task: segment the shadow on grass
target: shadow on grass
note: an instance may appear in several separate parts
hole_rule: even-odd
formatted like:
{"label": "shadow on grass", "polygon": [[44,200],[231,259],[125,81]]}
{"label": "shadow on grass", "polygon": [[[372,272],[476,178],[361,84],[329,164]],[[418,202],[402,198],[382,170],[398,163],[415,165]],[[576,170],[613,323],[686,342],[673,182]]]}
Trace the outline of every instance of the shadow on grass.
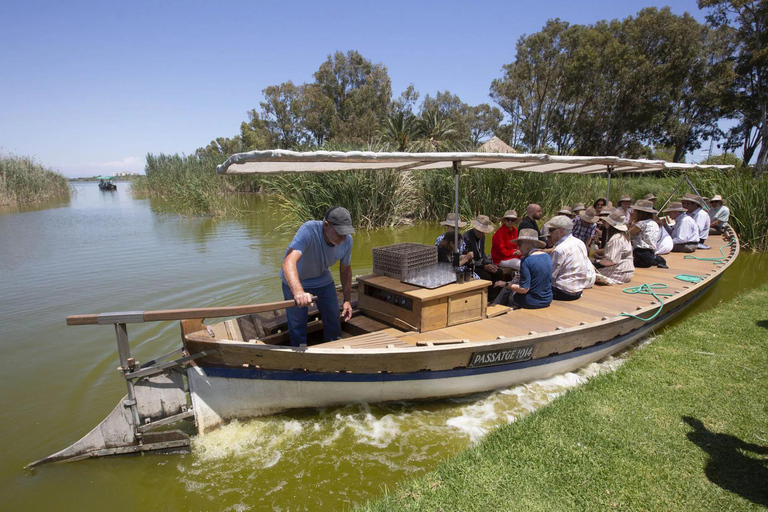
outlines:
{"label": "shadow on grass", "polygon": [[760,320],[756,322],[756,325],[765,329],[768,329],[768,320]]}
{"label": "shadow on grass", "polygon": [[709,460],[705,469],[705,473],[711,482],[752,502],[764,506],[768,506],[768,459],[754,457],[768,454],[768,447],[747,443],[736,437],[728,434],[716,433],[709,431],[700,420],[685,415],[682,419],[695,430],[687,434],[688,439],[709,455]]}

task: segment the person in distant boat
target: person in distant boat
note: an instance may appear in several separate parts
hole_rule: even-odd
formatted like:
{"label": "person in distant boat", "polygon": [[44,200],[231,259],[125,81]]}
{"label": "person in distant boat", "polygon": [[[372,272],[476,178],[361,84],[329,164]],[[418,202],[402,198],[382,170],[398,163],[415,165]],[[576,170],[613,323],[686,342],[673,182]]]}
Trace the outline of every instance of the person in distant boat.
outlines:
{"label": "person in distant boat", "polygon": [[709,211],[710,221],[710,228],[709,233],[715,235],[719,235],[723,233],[726,228],[727,228],[730,214],[729,208],[725,206],[723,198],[719,195],[715,195],[710,200],[710,205],[711,207]]}
{"label": "person in distant boat", "polygon": [[538,226],[537,221],[541,219],[542,215],[542,210],[540,205],[534,203],[527,205],[526,210],[526,216],[523,218],[518,226],[518,230],[527,229],[533,229],[537,231],[539,237],[541,237],[541,232]]}
{"label": "person in distant boat", "polygon": [[697,226],[699,235],[699,242],[697,248],[705,250],[711,248],[705,243],[709,235],[710,223],[710,217],[705,208],[705,204],[700,196],[693,194],[685,194],[681,201],[683,207],[686,208],[688,215],[693,219]]}
{"label": "person in distant boat", "polygon": [[[468,252],[472,252],[475,268],[475,273],[482,279],[494,282],[503,278],[503,271],[496,265],[495,265],[490,257],[486,255],[484,246],[485,242],[485,235],[494,231],[494,227],[489,218],[484,215],[479,215],[477,218],[471,221],[472,229],[464,233],[463,238]],[[489,291],[489,300],[495,299],[497,292],[492,287]]]}
{"label": "person in distant boat", "polygon": [[341,319],[347,321],[352,317],[351,294],[352,271],[351,266],[352,235],[354,231],[351,216],[348,210],[338,205],[327,210],[322,221],[307,221],[299,228],[286,250],[280,274],[282,281],[283,292],[285,300],[295,300],[296,306],[286,308],[290,340],[292,346],[299,346],[307,343],[308,306],[312,303],[312,296],[317,295],[317,306],[323,321],[323,341],[330,341],[342,338],[338,301],[335,284],[329,267],[340,261],[339,270],[343,296]]}
{"label": "person in distant boat", "polygon": [[[620,211],[615,211],[602,220],[607,231],[608,241],[604,250],[600,251],[600,255],[596,258],[595,265],[597,269],[597,283],[610,285],[627,283],[634,277],[635,267],[633,260],[633,252],[629,237],[627,225],[624,221],[624,217]],[[646,203],[644,200],[637,203]]]}
{"label": "person in distant boat", "polygon": [[494,286],[503,289],[493,303],[530,309],[536,309],[548,307],[552,300],[551,278],[552,274],[552,264],[550,256],[540,250],[546,244],[539,239],[535,230],[529,229],[519,231],[519,236],[512,241],[518,245],[522,258],[519,283],[510,283],[503,281],[497,281]]}
{"label": "person in distant boat", "polygon": [[648,268],[656,265],[656,252],[660,229],[653,216],[659,212],[653,208],[653,204],[648,200],[637,200],[634,206],[629,229],[634,257],[634,266],[638,268]]}
{"label": "person in distant boat", "polygon": [[515,270],[520,270],[521,260],[517,245],[512,240],[518,237],[518,231],[516,226],[518,222],[517,212],[513,210],[506,211],[502,220],[502,224],[493,236],[491,254],[494,264],[503,268],[511,268]]}
{"label": "person in distant boat", "polygon": [[585,244],[571,235],[573,225],[572,221],[564,216],[555,216],[549,222],[548,238],[553,247],[551,254],[552,264],[552,285],[553,299],[568,301],[579,299],[584,289],[590,288],[594,285],[596,277],[595,269],[589,259]]}
{"label": "person in distant boat", "polygon": [[682,206],[681,202],[671,202],[665,211],[674,222],[673,224],[665,219],[662,225],[663,229],[666,229],[672,239],[673,245],[672,252],[678,252],[691,253],[696,251],[698,245],[699,237],[698,227],[692,218],[686,213],[687,209]]}

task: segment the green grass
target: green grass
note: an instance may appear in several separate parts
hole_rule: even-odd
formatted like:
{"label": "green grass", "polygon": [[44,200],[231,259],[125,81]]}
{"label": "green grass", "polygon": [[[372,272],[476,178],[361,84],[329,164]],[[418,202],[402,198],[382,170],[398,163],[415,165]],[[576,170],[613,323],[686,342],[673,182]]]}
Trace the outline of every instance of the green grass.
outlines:
{"label": "green grass", "polygon": [[36,162],[32,158],[0,154],[0,205],[6,205],[39,202],[57,196],[69,194],[70,190],[67,178],[62,175],[44,167]]}
{"label": "green grass", "polygon": [[508,426],[501,427],[476,446],[424,476],[407,482],[381,499],[361,508],[368,511],[416,510],[433,511],[548,510],[764,510],[768,502],[768,371],[768,286],[763,286],[711,311],[696,316],[672,328],[636,354],[615,373],[603,375],[555,400],[552,404]]}

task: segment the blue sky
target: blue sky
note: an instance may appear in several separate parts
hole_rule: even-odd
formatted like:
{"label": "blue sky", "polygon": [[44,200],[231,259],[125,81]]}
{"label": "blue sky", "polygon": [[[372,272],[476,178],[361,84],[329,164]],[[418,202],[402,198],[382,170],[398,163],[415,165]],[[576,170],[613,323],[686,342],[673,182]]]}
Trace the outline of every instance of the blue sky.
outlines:
{"label": "blue sky", "polygon": [[387,66],[395,96],[412,83],[422,96],[448,90],[470,105],[489,101],[490,82],[501,75],[501,66],[514,60],[516,42],[520,36],[538,31],[550,17],[582,24],[632,15],[644,7],[669,5],[676,14],[687,12],[704,22],[695,0],[660,2],[621,0],[426,2],[411,1],[359,2],[344,1],[260,2],[143,2],[47,2],[8,0],[0,15],[0,152],[35,157],[38,161],[71,177],[123,171],[142,172],[146,153],[190,153],[217,137],[236,135],[249,110],[258,107],[264,87],[290,80],[297,84],[307,82],[327,56],[336,51],[358,50],[365,58]]}

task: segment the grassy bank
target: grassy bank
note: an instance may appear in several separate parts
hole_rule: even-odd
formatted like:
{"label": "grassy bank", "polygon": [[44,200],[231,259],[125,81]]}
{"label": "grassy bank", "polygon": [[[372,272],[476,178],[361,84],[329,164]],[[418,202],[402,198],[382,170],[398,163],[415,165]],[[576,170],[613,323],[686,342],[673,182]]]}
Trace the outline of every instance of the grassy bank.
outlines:
{"label": "grassy bank", "polygon": [[702,313],[672,328],[636,354],[617,372],[599,377],[555,400],[552,404],[489,435],[483,442],[423,477],[409,481],[380,500],[362,508],[367,511],[416,510],[432,511],[541,510],[761,510],[768,505],[768,408],[764,402],[768,391],[768,315],[768,286],[763,286],[709,312]]}
{"label": "grassy bank", "polygon": [[21,157],[13,155],[0,155],[0,205],[6,205],[39,202],[57,196],[69,194],[70,189],[66,178],[62,175],[44,167],[29,157]]}

